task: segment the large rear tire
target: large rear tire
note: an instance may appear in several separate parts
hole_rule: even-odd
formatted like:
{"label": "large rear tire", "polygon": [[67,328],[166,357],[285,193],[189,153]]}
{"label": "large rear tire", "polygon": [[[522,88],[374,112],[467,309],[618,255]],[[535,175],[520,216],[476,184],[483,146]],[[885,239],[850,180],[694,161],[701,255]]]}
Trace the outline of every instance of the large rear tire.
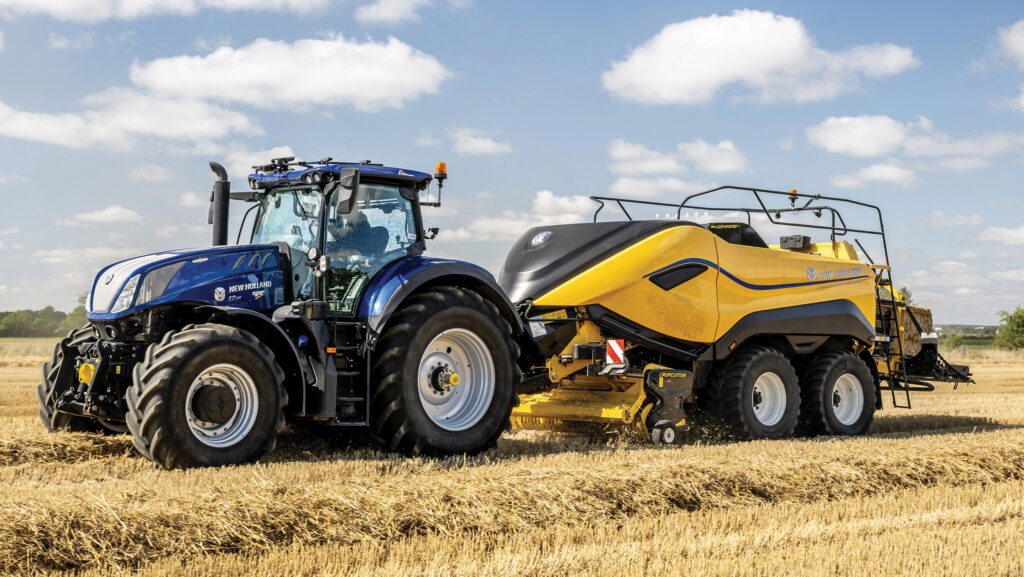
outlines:
{"label": "large rear tire", "polygon": [[519,350],[512,338],[512,327],[501,315],[496,306],[473,291],[454,287],[437,287],[412,297],[395,313],[376,346],[377,353],[371,375],[375,387],[371,399],[371,418],[375,439],[386,450],[416,455],[474,454],[495,446],[498,438],[509,425],[511,412],[516,399],[515,386],[522,376],[516,363]]}
{"label": "large rear tire", "polygon": [[792,437],[797,424],[800,410],[800,395],[797,376],[788,359],[775,349],[762,346],[751,346],[736,351],[718,372],[717,377],[707,391],[709,405],[718,421],[734,436],[746,439],[779,439]]}
{"label": "large rear tire", "polygon": [[872,375],[868,367],[862,359],[850,352],[844,351],[830,351],[814,356],[800,384],[802,401],[800,432],[806,435],[863,435],[868,431],[873,421],[875,409],[875,389]]}
{"label": "large rear tire", "polygon": [[277,432],[285,426],[283,411],[288,399],[283,386],[284,374],[276,362],[273,353],[251,333],[229,326],[217,324],[188,325],[181,330],[168,332],[159,343],[151,345],[133,373],[133,385],[126,394],[127,421],[136,449],[152,461],[167,468],[232,465],[254,461],[275,448]]}
{"label": "large rear tire", "polygon": [[56,380],[61,364],[64,360],[61,344],[68,346],[82,354],[82,348],[96,341],[95,333],[89,324],[81,328],[70,331],[62,341],[54,346],[50,361],[44,364],[42,370],[42,382],[37,388],[37,396],[40,404],[39,413],[40,418],[49,433],[61,430],[77,432],[97,432],[105,429],[96,419],[55,411],[56,401],[54,394],[57,385]]}

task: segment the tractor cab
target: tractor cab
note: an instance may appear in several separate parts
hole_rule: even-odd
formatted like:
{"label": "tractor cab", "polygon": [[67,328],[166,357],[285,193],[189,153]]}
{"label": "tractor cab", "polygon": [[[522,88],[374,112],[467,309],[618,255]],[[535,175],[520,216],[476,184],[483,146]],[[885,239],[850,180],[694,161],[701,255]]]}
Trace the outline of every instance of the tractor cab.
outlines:
{"label": "tractor cab", "polygon": [[285,267],[285,291],[295,301],[322,298],[328,302],[331,312],[338,316],[351,316],[355,314],[359,299],[369,280],[385,266],[404,257],[422,254],[425,248],[418,195],[433,180],[429,174],[366,163],[293,163],[292,159],[276,159],[268,165],[258,167],[249,178],[250,187],[256,191],[247,200],[258,203],[251,235],[251,244],[272,244],[279,247]]}

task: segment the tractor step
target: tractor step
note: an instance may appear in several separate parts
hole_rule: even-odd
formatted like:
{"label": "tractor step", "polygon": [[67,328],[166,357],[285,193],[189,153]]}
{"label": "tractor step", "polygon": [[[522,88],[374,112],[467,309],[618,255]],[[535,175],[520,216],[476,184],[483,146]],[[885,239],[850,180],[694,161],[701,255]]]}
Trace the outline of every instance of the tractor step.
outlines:
{"label": "tractor step", "polygon": [[365,401],[365,397],[338,396],[337,399],[338,402],[361,402]]}

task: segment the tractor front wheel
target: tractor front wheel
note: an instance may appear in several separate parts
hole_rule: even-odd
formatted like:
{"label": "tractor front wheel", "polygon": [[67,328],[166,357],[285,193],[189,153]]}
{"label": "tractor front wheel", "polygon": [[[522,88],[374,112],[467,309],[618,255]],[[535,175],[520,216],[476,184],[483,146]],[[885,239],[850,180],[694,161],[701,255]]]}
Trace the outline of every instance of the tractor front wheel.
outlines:
{"label": "tractor front wheel", "polygon": [[501,315],[495,305],[474,291],[453,287],[438,287],[411,297],[392,318],[376,347],[378,354],[372,367],[372,380],[375,385],[371,400],[371,413],[375,438],[385,449],[412,455],[473,454],[493,447],[501,433],[507,428],[515,399],[515,386],[520,377],[517,365],[518,347],[512,339],[511,326]]}
{"label": "tractor front wheel", "polygon": [[147,349],[144,360],[135,367],[132,386],[125,395],[128,408],[127,423],[138,451],[151,460],[167,468],[229,465],[254,461],[275,448],[277,432],[284,426],[283,407],[288,403],[283,384],[284,374],[276,362],[273,353],[252,334],[227,325],[201,324],[166,333],[162,340]]}

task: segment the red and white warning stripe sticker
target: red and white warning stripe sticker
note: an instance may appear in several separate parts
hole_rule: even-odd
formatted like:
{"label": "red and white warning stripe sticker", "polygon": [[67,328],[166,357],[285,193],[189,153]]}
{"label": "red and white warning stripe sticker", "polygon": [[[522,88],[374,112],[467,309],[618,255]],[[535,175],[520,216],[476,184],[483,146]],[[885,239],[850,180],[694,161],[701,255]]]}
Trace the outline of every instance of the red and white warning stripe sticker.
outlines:
{"label": "red and white warning stripe sticker", "polygon": [[624,347],[624,340],[608,340],[606,343],[606,364],[624,364],[624,355],[623,351]]}

